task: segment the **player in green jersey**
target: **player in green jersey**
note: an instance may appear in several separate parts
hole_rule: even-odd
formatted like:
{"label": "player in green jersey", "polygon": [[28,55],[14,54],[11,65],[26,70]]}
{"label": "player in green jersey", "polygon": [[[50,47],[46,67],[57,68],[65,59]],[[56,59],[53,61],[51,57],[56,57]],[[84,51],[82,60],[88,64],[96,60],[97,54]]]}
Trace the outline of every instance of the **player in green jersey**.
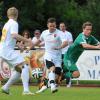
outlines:
{"label": "player in green jersey", "polygon": [[64,61],[64,65],[63,69],[64,73],[64,77],[67,79],[68,78],[78,78],[80,75],[80,73],[77,67],[76,63],[79,57],[85,49],[100,49],[100,44],[98,40],[93,36],[91,35],[92,29],[92,24],[89,22],[85,22],[82,27],[83,31],[83,32],[79,34],[77,38],[75,39],[74,43],[70,46],[68,50],[65,54],[64,56],[64,60],[62,61]]}

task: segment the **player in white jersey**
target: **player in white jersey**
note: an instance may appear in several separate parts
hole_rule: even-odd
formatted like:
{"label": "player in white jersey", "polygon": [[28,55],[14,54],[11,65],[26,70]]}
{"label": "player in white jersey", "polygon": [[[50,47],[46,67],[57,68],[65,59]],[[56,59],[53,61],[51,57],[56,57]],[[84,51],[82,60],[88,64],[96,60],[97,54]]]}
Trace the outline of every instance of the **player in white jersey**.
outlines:
{"label": "player in white jersey", "polygon": [[46,66],[49,70],[48,77],[50,84],[52,94],[53,93],[57,91],[57,89],[55,79],[55,73],[58,75],[62,74],[61,73],[61,65],[62,61],[61,56],[61,49],[65,47],[67,44],[67,43],[64,38],[60,30],[56,29],[56,22],[55,18],[49,18],[47,22],[47,25],[48,29],[42,32],[41,37],[40,35],[40,40],[38,40],[36,44],[38,44],[42,41],[44,41],[45,45],[45,52],[44,57]]}
{"label": "player in white jersey", "polygon": [[[67,28],[64,22],[61,22],[59,25],[59,27],[62,32],[62,33],[64,36],[66,40],[67,42],[68,40],[68,45],[64,48],[62,50],[62,60],[64,56],[64,55],[67,51],[69,47],[73,42],[73,38],[71,33],[65,29]],[[71,80],[72,79],[68,78],[66,80],[67,87],[70,87],[71,85]],[[62,61],[62,65],[63,67],[63,63]]]}
{"label": "player in white jersey", "polygon": [[2,35],[0,43],[0,58],[2,59],[9,64],[9,66],[14,68],[14,70],[10,78],[4,86],[3,85],[1,89],[3,93],[9,94],[9,89],[11,85],[17,81],[20,77],[21,75],[23,84],[24,89],[23,94],[32,94],[29,90],[29,69],[27,65],[25,63],[24,59],[19,53],[14,50],[14,48],[16,44],[16,40],[22,41],[24,42],[28,42],[31,46],[32,42],[30,40],[23,37],[19,35],[18,34],[18,25],[17,21],[18,15],[18,10],[14,7],[12,7],[8,9],[7,12],[7,16],[9,19],[5,25],[4,26],[2,31]]}
{"label": "player in white jersey", "polygon": [[73,43],[73,39],[72,34],[68,31],[66,30],[66,26],[64,22],[61,22],[59,26],[59,27],[63,34],[66,40],[68,41],[68,45],[64,48],[62,50],[62,54],[66,54],[64,53],[67,52],[69,45],[71,45]]}

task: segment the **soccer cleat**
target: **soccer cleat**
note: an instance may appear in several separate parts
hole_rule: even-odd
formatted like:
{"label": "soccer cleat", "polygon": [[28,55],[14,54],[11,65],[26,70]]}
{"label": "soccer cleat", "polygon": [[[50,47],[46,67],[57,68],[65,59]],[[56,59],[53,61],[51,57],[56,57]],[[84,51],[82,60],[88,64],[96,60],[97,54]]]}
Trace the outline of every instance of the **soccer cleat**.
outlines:
{"label": "soccer cleat", "polygon": [[9,89],[7,90],[6,90],[2,88],[1,89],[0,91],[3,93],[10,95]]}
{"label": "soccer cleat", "polygon": [[58,91],[58,89],[55,85],[54,87],[51,87],[51,92],[54,93]]}
{"label": "soccer cleat", "polygon": [[68,83],[67,88],[70,88],[72,86],[69,84]]}
{"label": "soccer cleat", "polygon": [[43,92],[47,89],[47,86],[42,86],[42,88],[36,92],[37,94]]}
{"label": "soccer cleat", "polygon": [[24,90],[23,95],[35,95],[35,94],[29,91],[25,91]]}
{"label": "soccer cleat", "polygon": [[70,88],[71,86],[71,80],[70,78],[68,85],[67,83],[67,88]]}

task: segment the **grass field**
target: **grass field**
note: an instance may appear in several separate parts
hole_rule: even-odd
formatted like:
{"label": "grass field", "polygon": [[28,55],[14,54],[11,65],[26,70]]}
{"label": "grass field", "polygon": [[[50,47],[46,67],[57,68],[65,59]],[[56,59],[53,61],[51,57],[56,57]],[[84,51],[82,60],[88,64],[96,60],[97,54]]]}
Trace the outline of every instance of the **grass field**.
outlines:
{"label": "grass field", "polygon": [[[41,94],[31,95],[25,96],[27,95],[22,95],[22,86],[13,86],[12,85],[11,90],[12,95],[8,95],[1,93],[0,94],[0,100],[99,100],[100,98],[100,88],[92,88],[88,87],[90,88],[76,87],[67,88],[65,87],[59,87],[59,91],[57,93],[53,94],[49,91],[51,90],[49,89],[42,93]],[[31,91],[35,92],[37,89],[37,87],[34,87],[32,86],[30,87]]]}

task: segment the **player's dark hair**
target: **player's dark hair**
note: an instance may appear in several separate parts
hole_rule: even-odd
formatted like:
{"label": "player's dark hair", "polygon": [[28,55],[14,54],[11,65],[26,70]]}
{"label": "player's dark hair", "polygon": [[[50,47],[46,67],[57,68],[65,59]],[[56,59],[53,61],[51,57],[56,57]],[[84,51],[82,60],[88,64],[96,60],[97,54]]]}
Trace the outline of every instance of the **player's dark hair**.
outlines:
{"label": "player's dark hair", "polygon": [[83,23],[82,27],[83,29],[87,26],[92,26],[92,23],[90,22],[87,22]]}
{"label": "player's dark hair", "polygon": [[56,19],[54,18],[49,18],[47,21],[47,23],[52,23],[56,22]]}

